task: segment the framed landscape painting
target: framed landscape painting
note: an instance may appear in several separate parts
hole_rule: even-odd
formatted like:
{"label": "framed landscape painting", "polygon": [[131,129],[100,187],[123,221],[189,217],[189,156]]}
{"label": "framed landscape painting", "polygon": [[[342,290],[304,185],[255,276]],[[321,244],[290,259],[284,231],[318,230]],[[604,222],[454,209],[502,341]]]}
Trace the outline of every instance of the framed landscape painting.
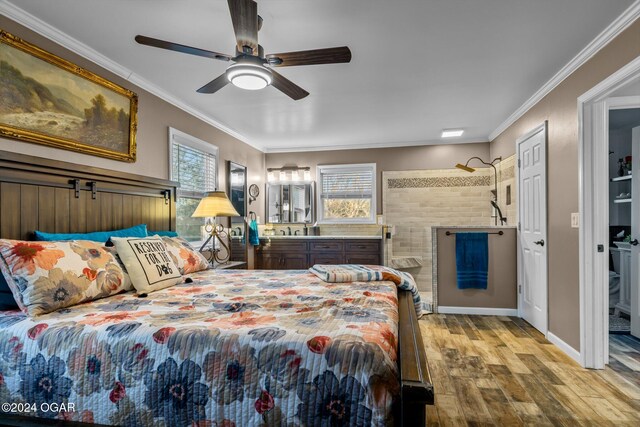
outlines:
{"label": "framed landscape painting", "polygon": [[137,97],[135,93],[71,63],[4,31],[0,30],[0,136],[133,163],[136,159]]}

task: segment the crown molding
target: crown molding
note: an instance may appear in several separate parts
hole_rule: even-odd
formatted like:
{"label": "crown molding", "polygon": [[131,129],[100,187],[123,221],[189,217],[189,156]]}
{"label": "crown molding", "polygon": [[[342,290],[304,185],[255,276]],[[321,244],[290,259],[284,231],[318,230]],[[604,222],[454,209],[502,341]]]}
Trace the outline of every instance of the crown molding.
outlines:
{"label": "crown molding", "polygon": [[352,144],[312,146],[303,147],[295,146],[265,147],[264,152],[268,154],[277,153],[306,152],[329,151],[341,150],[364,149],[389,148],[412,147],[419,146],[442,145],[473,144],[488,143],[489,141],[482,139],[473,139],[449,141],[441,139],[436,140],[414,141],[388,142],[356,143]]}
{"label": "crown molding", "polygon": [[637,0],[629,7],[604,30],[570,61],[513,113],[492,132],[489,136],[489,140],[492,141],[525,114],[529,110],[539,102],[562,82],[595,55],[599,51],[627,28],[640,17],[640,0]]}
{"label": "crown molding", "polygon": [[50,40],[78,55],[92,62],[98,66],[128,81],[132,84],[156,96],[172,105],[260,151],[265,152],[264,148],[253,143],[241,134],[201,111],[191,106],[186,102],[168,92],[146,79],[140,76],[83,43],[18,7],[7,0],[0,0],[0,11],[4,16]]}

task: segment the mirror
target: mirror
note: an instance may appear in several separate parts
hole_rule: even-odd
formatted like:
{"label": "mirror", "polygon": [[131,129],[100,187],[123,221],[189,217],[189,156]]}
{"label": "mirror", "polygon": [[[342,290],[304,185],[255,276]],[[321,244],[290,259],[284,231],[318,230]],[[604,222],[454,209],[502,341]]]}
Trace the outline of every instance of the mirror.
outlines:
{"label": "mirror", "polygon": [[269,223],[305,223],[310,224],[314,222],[314,183],[283,183],[281,184],[267,184],[267,217]]}
{"label": "mirror", "polygon": [[227,192],[231,203],[240,215],[239,217],[230,217],[230,226],[229,230],[230,246],[230,261],[239,261],[246,262],[246,235],[247,229],[245,219],[247,208],[247,187],[246,183],[247,169],[245,166],[229,161],[228,160]]}

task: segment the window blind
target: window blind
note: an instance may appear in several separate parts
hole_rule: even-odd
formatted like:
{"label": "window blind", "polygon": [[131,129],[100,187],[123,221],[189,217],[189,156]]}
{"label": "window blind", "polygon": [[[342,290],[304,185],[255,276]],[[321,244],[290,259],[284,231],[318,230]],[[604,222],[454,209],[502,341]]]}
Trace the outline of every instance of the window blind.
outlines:
{"label": "window blind", "polygon": [[375,180],[373,168],[369,167],[350,167],[346,168],[320,168],[321,190],[321,197],[326,199],[349,198],[347,199],[360,198],[371,198],[374,190]]}
{"label": "window blind", "polygon": [[179,196],[202,197],[204,192],[215,191],[217,184],[216,179],[217,173],[216,168],[217,160],[215,155],[174,141],[172,145],[172,179],[181,183],[178,192]]}

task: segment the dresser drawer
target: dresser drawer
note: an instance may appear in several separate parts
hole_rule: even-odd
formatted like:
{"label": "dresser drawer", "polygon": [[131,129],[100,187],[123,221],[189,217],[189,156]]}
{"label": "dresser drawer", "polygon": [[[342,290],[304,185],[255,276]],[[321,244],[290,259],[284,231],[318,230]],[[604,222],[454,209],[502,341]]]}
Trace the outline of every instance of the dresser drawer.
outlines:
{"label": "dresser drawer", "polygon": [[310,256],[310,265],[312,266],[316,264],[331,264],[329,265],[345,264],[345,260],[342,254],[333,252],[335,253],[312,253]]}
{"label": "dresser drawer", "polygon": [[360,253],[353,252],[346,255],[346,264],[354,264],[377,265],[381,265],[381,260],[379,254],[369,253],[360,252]]}
{"label": "dresser drawer", "polygon": [[259,253],[256,258],[257,266],[258,269],[274,270],[303,269],[308,268],[308,258],[306,253],[275,252],[267,251],[268,252]]}
{"label": "dresser drawer", "polygon": [[380,253],[380,241],[372,240],[361,240],[363,241],[356,240],[346,241],[346,249],[347,253],[355,252],[359,252]]}
{"label": "dresser drawer", "polygon": [[342,252],[344,249],[344,242],[341,240],[326,240],[322,241],[310,241],[310,252]]}
{"label": "dresser drawer", "polygon": [[306,252],[308,248],[307,247],[307,241],[296,241],[280,239],[273,239],[271,240],[265,240],[261,241],[261,245],[259,247],[259,251],[266,252]]}

